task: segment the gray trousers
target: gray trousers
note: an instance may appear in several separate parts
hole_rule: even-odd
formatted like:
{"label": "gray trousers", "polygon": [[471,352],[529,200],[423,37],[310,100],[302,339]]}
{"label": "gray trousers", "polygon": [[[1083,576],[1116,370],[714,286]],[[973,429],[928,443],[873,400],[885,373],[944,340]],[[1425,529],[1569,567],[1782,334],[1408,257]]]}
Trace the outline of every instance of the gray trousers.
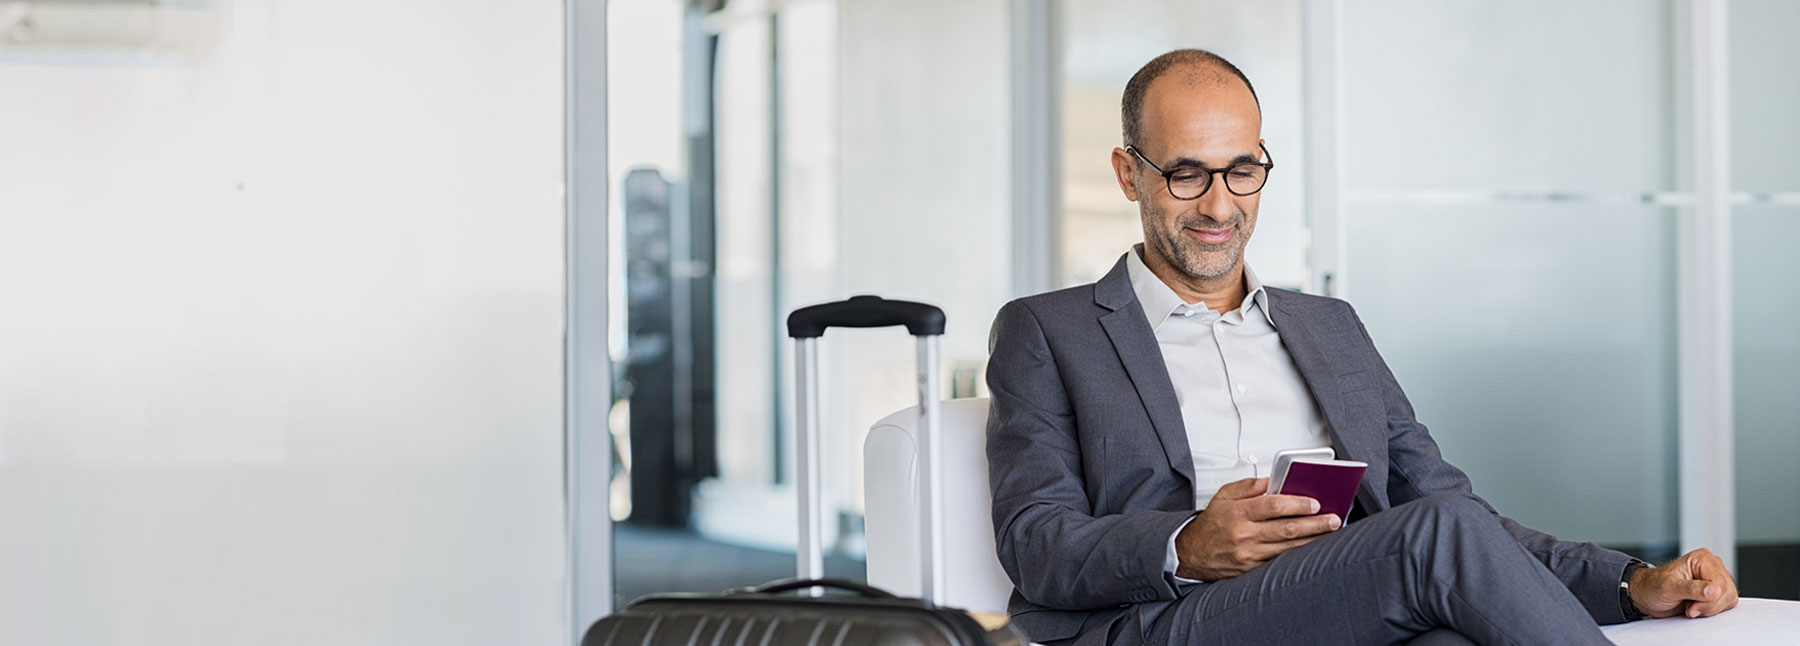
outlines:
{"label": "gray trousers", "polygon": [[1377,513],[1285,554],[1239,577],[1191,586],[1155,617],[1140,616],[1114,639],[1120,644],[1143,640],[1153,645],[1248,644],[1351,644],[1460,643],[1459,636],[1475,643],[1497,645],[1609,644],[1591,617],[1566,587],[1502,528],[1496,517],[1480,504],[1459,496],[1432,496]]}

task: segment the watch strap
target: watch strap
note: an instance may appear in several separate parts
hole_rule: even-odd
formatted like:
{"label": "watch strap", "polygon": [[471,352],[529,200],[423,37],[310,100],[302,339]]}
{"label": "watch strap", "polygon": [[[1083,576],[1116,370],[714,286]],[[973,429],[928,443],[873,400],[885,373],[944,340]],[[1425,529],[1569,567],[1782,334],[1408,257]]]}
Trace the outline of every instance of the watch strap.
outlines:
{"label": "watch strap", "polygon": [[1634,559],[1624,568],[1619,585],[1620,606],[1626,621],[1636,621],[1645,619],[1646,615],[1637,608],[1630,596],[1630,581],[1637,570],[1644,568],[1653,567],[1643,561]]}

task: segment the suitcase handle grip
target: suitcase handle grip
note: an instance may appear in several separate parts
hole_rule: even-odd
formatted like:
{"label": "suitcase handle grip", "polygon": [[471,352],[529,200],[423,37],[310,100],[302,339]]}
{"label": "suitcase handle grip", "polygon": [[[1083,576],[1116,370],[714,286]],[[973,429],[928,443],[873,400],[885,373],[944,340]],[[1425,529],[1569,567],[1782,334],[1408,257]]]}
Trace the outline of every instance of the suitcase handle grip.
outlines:
{"label": "suitcase handle grip", "polygon": [[893,599],[898,597],[888,592],[859,582],[842,579],[824,578],[826,579],[793,579],[771,582],[752,589],[750,593],[771,594],[811,588],[829,588],[853,592],[862,597],[871,598]]}
{"label": "suitcase handle grip", "polygon": [[834,327],[869,328],[905,325],[912,336],[928,336],[943,335],[945,328],[945,314],[939,307],[923,303],[884,299],[878,296],[862,295],[845,300],[814,305],[796,310],[788,318],[789,336],[796,339],[822,337],[827,329]]}

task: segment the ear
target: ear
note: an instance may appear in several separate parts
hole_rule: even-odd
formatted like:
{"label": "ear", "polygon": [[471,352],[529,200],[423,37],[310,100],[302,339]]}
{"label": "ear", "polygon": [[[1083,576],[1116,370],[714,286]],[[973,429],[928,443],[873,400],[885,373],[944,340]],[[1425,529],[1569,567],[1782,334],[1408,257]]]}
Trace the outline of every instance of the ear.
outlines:
{"label": "ear", "polygon": [[1135,159],[1132,154],[1121,147],[1115,147],[1111,156],[1111,160],[1120,188],[1129,201],[1136,202],[1140,198],[1135,183],[1136,176]]}
{"label": "ear", "polygon": [[[1259,147],[1266,150],[1266,139],[1259,139]],[[1261,161],[1267,161],[1266,159]]]}

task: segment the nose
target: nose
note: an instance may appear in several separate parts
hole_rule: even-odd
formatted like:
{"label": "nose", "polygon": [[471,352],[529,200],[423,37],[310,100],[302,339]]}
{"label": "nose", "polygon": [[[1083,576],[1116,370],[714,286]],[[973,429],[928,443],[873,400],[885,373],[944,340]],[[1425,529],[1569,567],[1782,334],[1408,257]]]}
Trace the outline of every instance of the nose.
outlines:
{"label": "nose", "polygon": [[1232,201],[1233,196],[1225,185],[1225,178],[1222,172],[1215,171],[1205,192],[1197,198],[1197,207],[1200,213],[1217,222],[1229,221],[1235,211]]}

